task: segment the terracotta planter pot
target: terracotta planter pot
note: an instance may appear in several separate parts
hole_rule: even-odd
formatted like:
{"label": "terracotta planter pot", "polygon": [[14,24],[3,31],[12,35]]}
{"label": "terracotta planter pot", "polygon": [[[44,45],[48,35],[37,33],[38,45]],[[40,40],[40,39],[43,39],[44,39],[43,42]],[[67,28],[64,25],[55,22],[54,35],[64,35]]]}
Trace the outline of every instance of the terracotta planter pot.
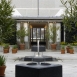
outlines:
{"label": "terracotta planter pot", "polygon": [[6,48],[3,48],[4,53],[9,53],[9,51],[10,47]]}
{"label": "terracotta planter pot", "polygon": [[19,49],[12,49],[12,53],[17,53],[17,50]]}
{"label": "terracotta planter pot", "polygon": [[65,54],[65,50],[63,49],[61,49],[61,54]]}
{"label": "terracotta planter pot", "polygon": [[69,51],[70,47],[68,46],[66,47],[67,53],[70,53],[70,49]]}
{"label": "terracotta planter pot", "polygon": [[52,50],[56,50],[56,48],[57,44],[51,44],[51,48]]}
{"label": "terracotta planter pot", "polygon": [[74,54],[74,50],[73,49],[69,49],[70,53],[70,54]]}
{"label": "terracotta planter pot", "polygon": [[5,53],[8,53],[9,51],[8,47],[7,49],[3,49],[4,54]]}
{"label": "terracotta planter pot", "polygon": [[9,52],[10,46],[9,48],[8,46],[8,54]]}
{"label": "terracotta planter pot", "polygon": [[5,72],[6,66],[0,66],[0,77],[2,76],[3,77]]}
{"label": "terracotta planter pot", "polygon": [[25,48],[25,44],[21,44],[19,45],[20,49],[20,50],[24,50]]}

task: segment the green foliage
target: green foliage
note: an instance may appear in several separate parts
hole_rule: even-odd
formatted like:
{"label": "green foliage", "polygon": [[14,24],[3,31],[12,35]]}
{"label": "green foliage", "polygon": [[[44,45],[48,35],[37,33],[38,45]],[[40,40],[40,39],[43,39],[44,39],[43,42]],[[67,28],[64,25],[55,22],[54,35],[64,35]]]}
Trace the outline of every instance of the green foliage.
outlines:
{"label": "green foliage", "polygon": [[61,49],[65,49],[65,46],[63,45],[62,44]]}
{"label": "green foliage", "polygon": [[[65,41],[69,43],[74,42],[72,41],[76,41],[77,37],[77,0],[65,0],[67,1],[63,0],[60,0],[63,5],[64,5],[65,9],[65,11],[63,15],[63,21],[65,29],[66,34],[65,35]],[[70,40],[69,41],[69,39],[70,39]]]}
{"label": "green foliage", "polygon": [[77,46],[77,42],[75,43],[69,43],[73,46]]}
{"label": "green foliage", "polygon": [[12,38],[10,37],[13,36],[13,33],[15,30],[13,26],[15,22],[12,18],[13,7],[11,5],[11,0],[6,1],[8,0],[1,0],[0,5],[0,41],[3,42],[4,42],[4,40]]}
{"label": "green foliage", "polygon": [[53,44],[54,43],[56,42],[57,33],[57,29],[58,31],[59,27],[56,27],[56,23],[54,21],[53,25],[52,25],[47,29],[46,34],[47,39],[50,40],[51,38]]}
{"label": "green foliage", "polygon": [[67,43],[63,41],[62,43],[61,41],[61,45],[67,45]]}
{"label": "green foliage", "polygon": [[67,44],[67,47],[70,47],[71,45],[72,44]]}
{"label": "green foliage", "polygon": [[18,48],[17,45],[13,45],[13,48],[11,49],[17,49]]}
{"label": "green foliage", "polygon": [[63,15],[64,19],[63,17],[63,22],[66,28],[70,31],[71,31],[71,30],[72,25],[71,27],[72,23],[76,25],[74,26],[77,26],[77,19],[76,14],[77,16],[77,10],[76,12],[77,8],[77,1],[75,0],[69,0],[63,1],[65,0],[60,0],[63,5],[64,5],[65,9],[65,11]]}
{"label": "green foliage", "polygon": [[64,46],[69,46],[67,47],[73,46],[77,46],[77,42],[73,43],[71,43],[61,42],[61,45]]}
{"label": "green foliage", "polygon": [[[65,33],[66,31],[65,37],[65,41],[69,43],[75,43],[73,42],[77,41],[77,28],[76,30],[77,27],[73,26],[72,27],[70,33],[67,28],[66,30]],[[70,39],[70,40],[69,41],[69,39]]]}
{"label": "green foliage", "polygon": [[0,55],[0,66],[1,66],[5,65],[5,61],[6,61],[5,57],[2,55]]}
{"label": "green foliage", "polygon": [[9,48],[9,44],[5,44],[3,48],[5,49]]}
{"label": "green foliage", "polygon": [[22,26],[20,29],[20,30],[17,31],[17,36],[20,40],[21,43],[24,43],[24,37],[27,36],[28,36],[28,30],[25,30],[27,29]]}
{"label": "green foliage", "polygon": [[70,49],[73,49],[73,46],[70,46]]}

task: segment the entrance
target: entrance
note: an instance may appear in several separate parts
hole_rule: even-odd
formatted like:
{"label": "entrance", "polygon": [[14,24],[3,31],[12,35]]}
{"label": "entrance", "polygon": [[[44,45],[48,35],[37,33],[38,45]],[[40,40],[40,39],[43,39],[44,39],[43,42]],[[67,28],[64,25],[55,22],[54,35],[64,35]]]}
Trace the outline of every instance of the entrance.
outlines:
{"label": "entrance", "polygon": [[31,39],[30,37],[31,47],[33,45],[37,45],[37,41],[39,40],[39,44],[42,45],[46,45],[46,39],[45,34],[46,30],[45,26],[46,28],[46,23],[33,23],[29,26],[31,27],[30,30],[30,35]]}

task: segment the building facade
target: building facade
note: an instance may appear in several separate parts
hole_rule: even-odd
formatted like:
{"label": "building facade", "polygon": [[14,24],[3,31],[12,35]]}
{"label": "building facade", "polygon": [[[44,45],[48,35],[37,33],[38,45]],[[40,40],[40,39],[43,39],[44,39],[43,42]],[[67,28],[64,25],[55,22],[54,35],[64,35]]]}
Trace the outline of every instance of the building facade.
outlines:
{"label": "building facade", "polygon": [[[59,28],[59,30],[57,32],[58,35],[56,39],[56,42],[59,46],[57,46],[57,49],[59,49],[60,44],[61,41],[64,41],[64,29],[62,25],[62,19],[61,15],[63,12],[64,7],[62,5],[60,1],[60,0],[55,1],[57,0],[22,0],[22,3],[21,0],[12,0],[12,5],[15,5],[15,10],[19,13],[15,15],[13,15],[14,20],[15,18],[17,22],[16,27],[17,25],[17,30],[21,29],[20,28],[21,25],[22,27],[21,23],[23,23],[23,26],[30,30],[29,36],[27,36],[24,38],[26,46],[26,48],[29,48],[27,49],[31,48],[32,45],[36,45],[37,44],[37,40],[40,40],[40,44],[42,45],[46,45],[46,48],[49,49],[50,49],[50,43],[52,42],[51,40],[49,41],[46,39],[45,34],[46,34],[45,32],[47,27],[50,27],[48,26],[53,25],[53,22],[56,22],[56,26],[60,27]],[[16,40],[19,41],[19,39]]]}
{"label": "building facade", "polygon": [[[53,25],[53,22],[56,22],[56,26],[59,27],[59,31],[58,29],[57,34],[56,42],[59,46],[60,44],[61,43],[59,42],[64,41],[64,30],[63,32],[64,29],[62,25],[62,18],[58,17],[56,18],[52,17],[54,18],[44,17],[14,17],[14,20],[15,18],[17,22],[16,27],[17,25],[17,30],[21,29],[20,28],[21,25],[22,27],[22,22],[24,27],[24,28],[28,29],[30,31],[28,36],[25,36],[24,41],[25,39],[26,48],[29,48],[27,49],[31,48],[32,45],[37,45],[37,40],[41,41],[40,42],[40,45],[46,45],[46,48],[48,49],[52,48],[50,46],[50,43],[52,43],[52,40],[48,41],[46,38],[45,33],[46,35],[46,29],[51,25]],[[18,42],[21,40],[17,39]],[[59,47],[57,49],[60,47],[56,46]]]}

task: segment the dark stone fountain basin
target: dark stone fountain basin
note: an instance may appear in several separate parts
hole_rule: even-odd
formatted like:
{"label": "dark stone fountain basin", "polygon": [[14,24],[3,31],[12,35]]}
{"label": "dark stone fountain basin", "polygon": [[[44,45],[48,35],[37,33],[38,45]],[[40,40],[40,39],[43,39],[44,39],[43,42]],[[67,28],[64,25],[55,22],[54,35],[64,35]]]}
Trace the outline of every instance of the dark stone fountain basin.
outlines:
{"label": "dark stone fountain basin", "polygon": [[27,63],[27,65],[32,65],[30,66],[35,65],[39,65],[37,64],[44,65],[52,65],[49,63],[37,63],[39,62],[35,63],[34,62],[32,63]]}
{"label": "dark stone fountain basin", "polygon": [[42,63],[41,64],[33,63],[29,64],[31,63],[27,64],[19,64],[15,65],[15,77],[62,77],[62,65],[58,64],[54,64]]}

